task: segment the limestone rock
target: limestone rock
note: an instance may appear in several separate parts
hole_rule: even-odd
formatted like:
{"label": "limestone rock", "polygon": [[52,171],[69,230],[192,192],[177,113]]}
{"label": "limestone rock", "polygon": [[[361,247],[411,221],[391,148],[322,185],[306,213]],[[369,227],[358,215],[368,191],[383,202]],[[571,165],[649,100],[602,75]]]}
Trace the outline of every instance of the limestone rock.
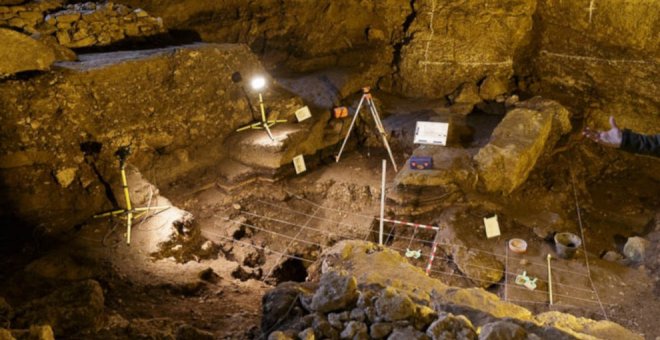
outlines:
{"label": "limestone rock", "polygon": [[646,250],[650,243],[649,241],[643,238],[639,237],[630,237],[624,246],[623,253],[627,258],[635,262],[639,262],[643,261],[645,256]]}
{"label": "limestone rock", "polygon": [[298,338],[301,340],[313,340],[317,339],[315,337],[314,331],[312,328],[308,328],[298,333]]}
{"label": "limestone rock", "polygon": [[45,70],[49,68],[55,60],[55,55],[48,47],[34,39],[21,33],[5,28],[0,28],[0,37],[3,47],[0,51],[0,78],[20,72],[24,71]]}
{"label": "limestone rock", "polygon": [[384,338],[390,334],[393,328],[392,324],[390,323],[384,322],[380,322],[378,323],[373,323],[370,327],[370,334],[371,338],[376,339],[380,339]]}
{"label": "limestone rock", "polygon": [[497,259],[482,252],[471,250],[461,247],[456,247],[457,249],[453,253],[453,257],[454,261],[461,272],[474,281],[475,284],[485,288],[497,283],[504,277],[504,265],[499,261]]}
{"label": "limestone rock", "polygon": [[495,321],[487,324],[483,326],[479,335],[479,340],[527,340],[527,332],[523,328],[516,324],[511,322],[505,321]]}
{"label": "limestone rock", "polygon": [[55,339],[53,330],[52,329],[49,325],[32,325],[29,329],[29,335],[31,339],[40,340],[53,340]]}
{"label": "limestone rock", "polygon": [[386,321],[395,321],[408,319],[414,315],[415,311],[415,305],[409,297],[396,291],[396,290],[390,287],[388,287],[382,291],[375,304],[378,315]]}
{"label": "limestone rock", "polygon": [[417,330],[412,327],[407,327],[405,328],[395,328],[392,332],[387,339],[390,340],[408,340],[406,339],[415,340],[428,340],[429,338],[427,335]]}
{"label": "limestone rock", "polygon": [[102,289],[98,282],[91,280],[86,280],[69,284],[40,299],[34,300],[17,309],[15,318],[17,326],[22,327],[35,324],[48,324],[52,326],[55,335],[60,336],[74,333],[83,329],[93,329],[99,325],[104,308],[104,298]]}
{"label": "limestone rock", "polygon": [[428,326],[437,318],[438,314],[432,309],[426,306],[421,305],[417,305],[415,313],[413,320],[413,325],[416,329],[421,330],[427,329]]}
{"label": "limestone rock", "polygon": [[563,134],[570,132],[571,127],[568,110],[555,101],[535,97],[526,102],[522,103],[515,109],[509,112],[493,132],[490,143],[481,149],[474,158],[478,166],[479,176],[488,191],[510,193],[523,183],[540,158],[551,149]]}
{"label": "limestone rock", "polygon": [[268,337],[268,340],[294,340],[294,338],[281,331],[274,331],[276,332],[272,332]]}
{"label": "limestone rock", "polygon": [[367,325],[365,323],[357,321],[351,321],[346,324],[346,326],[340,335],[340,339],[354,339],[359,340],[368,339]]}
{"label": "limestone rock", "polygon": [[462,315],[456,316],[450,313],[442,313],[436,321],[431,324],[425,333],[434,340],[446,339],[455,338],[453,339],[475,340],[477,339],[477,335],[471,321]]}
{"label": "limestone rock", "polygon": [[[295,306],[300,306],[299,300],[304,296],[312,293],[313,286],[300,284],[292,282],[284,282],[274,289],[267,292],[262,298],[262,313],[261,328],[263,331],[270,330],[275,324],[286,324],[285,321],[295,319],[303,315],[301,308],[291,308],[292,304]],[[286,320],[280,320],[282,315],[286,315],[290,318]]]}
{"label": "limestone rock", "polygon": [[607,260],[605,261],[616,262],[621,260],[625,258],[622,255],[615,251],[607,251],[602,257],[602,259]]}
{"label": "limestone rock", "polygon": [[331,325],[323,314],[317,314],[314,319],[312,323],[312,327],[315,334],[316,334],[321,338],[329,338],[333,339],[338,337],[339,335],[338,329],[342,328],[341,327],[341,322],[338,323],[340,327],[336,327],[336,328]]}
{"label": "limestone rock", "polygon": [[502,79],[501,77],[489,76],[482,81],[479,87],[479,96],[484,100],[491,101],[496,100],[497,97],[504,94],[508,92],[508,85],[506,79]]}
{"label": "limestone rock", "polygon": [[471,82],[460,84],[460,86],[449,97],[453,104],[461,104],[466,105],[467,108],[459,113],[466,114],[471,113],[473,106],[482,101],[481,97],[479,95],[479,90],[475,84]]}
{"label": "limestone rock", "polygon": [[324,313],[344,309],[355,304],[358,298],[357,291],[357,282],[354,276],[343,276],[335,272],[329,272],[321,276],[319,287],[312,298],[311,307],[315,311]]}
{"label": "limestone rock", "polygon": [[12,335],[12,334],[8,329],[0,328],[0,339],[5,340],[15,340],[15,339]]}
{"label": "limestone rock", "polygon": [[65,168],[67,169],[62,169],[55,172],[55,176],[58,182],[62,188],[66,188],[75,180],[76,176],[77,168]]}
{"label": "limestone rock", "polygon": [[555,327],[566,332],[574,332],[580,334],[585,334],[596,338],[605,339],[630,339],[641,340],[643,337],[630,331],[619,325],[613,322],[605,320],[597,321],[589,319],[578,317],[568,314],[553,311],[543,313],[535,316],[535,320],[545,325]]}

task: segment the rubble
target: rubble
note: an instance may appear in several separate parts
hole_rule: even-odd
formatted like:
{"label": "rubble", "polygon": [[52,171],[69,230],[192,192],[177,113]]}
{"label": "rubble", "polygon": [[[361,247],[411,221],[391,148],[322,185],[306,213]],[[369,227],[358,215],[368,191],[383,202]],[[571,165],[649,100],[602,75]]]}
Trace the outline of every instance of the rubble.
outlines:
{"label": "rubble", "polygon": [[[419,269],[412,266],[396,252],[367,242],[359,241],[342,241],[324,252],[312,269],[321,283],[317,286],[314,282],[302,283],[288,282],[280,285],[267,293],[264,299],[262,331],[271,339],[286,339],[286,334],[312,336],[322,337],[320,324],[324,324],[323,335],[339,331],[342,339],[388,338],[393,339],[442,339],[450,337],[477,339],[476,328],[482,328],[478,339],[525,339],[530,337],[568,339],[594,336],[598,337],[642,339],[640,337],[609,321],[595,321],[557,312],[550,312],[535,316],[526,309],[501,301],[495,296],[480,289],[464,289],[448,287],[436,280],[429,278]],[[309,308],[304,302],[307,296],[325,295],[331,290],[337,292],[346,286],[340,282],[357,282],[356,292],[361,297],[356,300],[341,299],[342,303],[322,310]],[[375,297],[375,316],[363,318],[360,310],[369,310],[371,297]],[[310,329],[304,321],[309,315],[317,326]],[[320,273],[321,263],[325,263],[326,272]]]}

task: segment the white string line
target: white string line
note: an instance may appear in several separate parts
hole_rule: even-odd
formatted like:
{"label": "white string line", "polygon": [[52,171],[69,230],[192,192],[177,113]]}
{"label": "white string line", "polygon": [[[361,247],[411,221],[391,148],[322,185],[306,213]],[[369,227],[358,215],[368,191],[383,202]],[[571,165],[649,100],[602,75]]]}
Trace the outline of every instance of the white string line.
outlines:
{"label": "white string line", "polygon": [[[313,205],[322,209],[335,211],[347,214],[373,219],[374,215],[370,215],[352,212],[347,211],[339,209],[327,207],[325,207],[315,202],[308,199],[292,193],[287,191],[285,191],[286,193],[299,200],[301,200]],[[259,200],[259,202],[263,202],[265,201]]]}
{"label": "white string line", "polygon": [[[441,242],[437,242],[438,245],[452,246],[461,247],[469,250],[473,250],[498,257],[503,258],[506,256],[499,254],[476,248],[470,248],[466,246],[462,245]],[[258,201],[270,206],[275,207],[301,215],[309,217],[312,215],[283,206],[262,201]],[[333,220],[332,219],[316,217],[318,219],[330,222],[352,228],[356,228],[353,225]],[[553,270],[561,271],[585,277],[589,276],[583,273],[560,268],[553,268]],[[533,261],[529,261],[528,263],[534,265],[546,268],[548,266],[546,264],[538,263]],[[271,218],[261,215],[251,213],[247,213],[253,216],[262,218],[271,219]],[[418,241],[424,243],[428,244],[432,244],[434,242],[425,240],[418,239]],[[408,238],[404,236],[396,236],[407,240]],[[369,233],[373,233],[376,231],[370,230]],[[331,209],[333,210],[342,211],[337,209]],[[372,221],[375,217],[371,216]],[[273,219],[281,222],[282,220]],[[292,224],[298,226],[300,225]]]}
{"label": "white string line", "polygon": [[[490,280],[479,279],[470,277],[463,274],[457,274],[447,273],[431,269],[431,272],[440,274],[461,277],[469,280],[490,283],[491,285],[502,286],[504,285],[504,283]],[[594,304],[598,304],[598,302],[594,300],[586,299],[581,298],[563,294],[557,294],[553,293],[552,295],[580,301],[582,301]],[[541,295],[546,296],[549,294],[545,291],[535,290],[530,290],[526,288],[515,285],[509,286],[514,289],[523,290],[532,293],[539,294],[543,294]],[[442,259],[449,264],[450,260],[447,259]]]}
{"label": "white string line", "polygon": [[[240,221],[230,219],[228,216],[219,216],[215,215],[216,217],[220,217],[229,222],[236,223],[262,231],[276,235],[279,235],[284,237],[288,239],[294,239],[294,238],[285,234],[276,232],[244,222],[238,222]],[[300,240],[301,242],[317,246],[322,246],[321,244],[306,240]],[[216,226],[214,222],[214,226],[218,227]]]}
{"label": "white string line", "polygon": [[[507,302],[510,302],[518,304],[524,303],[531,304],[536,304],[543,305],[549,308],[552,306],[548,306],[548,302],[543,302],[526,300],[516,299],[512,299]],[[563,302],[559,304],[555,303],[554,305],[556,306],[563,307],[569,307],[581,309],[586,308],[570,304],[564,303]],[[602,313],[597,313],[600,314]]]}
{"label": "white string line", "polygon": [[[312,215],[307,214],[290,208],[266,202],[261,201],[257,201],[259,202],[270,206],[275,207],[301,215],[308,217],[313,217]],[[354,225],[345,223],[322,217],[315,217],[313,218],[323,221],[331,222],[336,224],[339,225],[351,228],[355,228],[355,226]],[[241,211],[241,213],[245,213],[256,217],[266,217],[257,214],[251,213],[245,211]],[[372,215],[371,220],[375,219]]]}
{"label": "white string line", "polygon": [[579,204],[575,183],[575,179],[574,174],[571,167],[570,171],[572,187],[575,201],[577,214],[579,225],[582,241],[582,245],[584,253],[586,266],[589,280],[591,284],[593,290],[600,305],[602,311],[606,319],[609,320],[608,316],[604,308],[592,278],[591,273],[590,266],[588,258],[588,252],[586,246],[586,240],[584,234],[581,215],[581,210]]}
{"label": "white string line", "polygon": [[432,2],[430,14],[430,19],[429,24],[430,34],[429,38],[426,42],[426,45],[424,53],[424,71],[426,74],[428,67],[428,55],[430,44],[434,36],[434,16],[436,4],[435,0],[432,1]]}
{"label": "white string line", "polygon": [[[280,223],[287,224],[292,226],[301,227],[301,225],[284,220],[265,216],[248,212],[242,211],[240,212],[246,214],[256,217],[277,222]],[[573,290],[578,290],[590,293],[593,293],[593,291],[569,285],[560,283],[555,284],[567,287]],[[499,268],[481,266],[473,264],[467,264],[467,266],[484,269],[491,270],[499,270]],[[305,229],[311,230],[327,234],[331,234],[331,232],[325,230],[309,227],[303,227]],[[348,239],[353,239],[353,236],[349,235],[343,235],[339,233],[333,233],[341,238]],[[418,242],[425,243],[434,243],[429,241],[418,239],[414,239]],[[387,246],[402,253],[404,250],[392,246]],[[411,239],[404,236],[398,236],[398,238],[406,240]],[[504,274],[517,275],[517,273],[506,272]],[[453,245],[451,244],[438,242],[437,244]],[[454,261],[445,256],[446,261]],[[422,257],[429,257],[429,255],[421,254]],[[312,215],[308,215],[301,213],[299,213],[310,217],[315,217]],[[376,231],[370,230],[369,233],[377,233]],[[539,278],[538,280],[544,282],[548,281]],[[316,243],[317,246],[324,247],[320,244]]]}
{"label": "white string line", "polygon": [[[298,237],[302,233],[304,229],[312,220],[311,216],[307,220],[303,226],[294,237],[294,241],[293,239],[284,250],[285,253],[287,253]],[[282,259],[282,255],[280,255],[280,256],[274,264],[269,271],[266,276],[264,276],[262,281],[265,281],[270,276],[273,271],[278,265],[279,263]],[[314,212],[314,216],[318,212],[319,208],[317,208]]]}
{"label": "white string line", "polygon": [[[229,240],[235,243],[243,244],[243,245],[256,248],[261,250],[268,251],[272,252],[276,254],[283,254],[288,257],[291,258],[311,263],[314,263],[315,261],[296,256],[287,254],[274,250],[270,248],[260,246],[243,241],[237,240],[233,238],[210,231],[206,230],[201,230],[201,232],[218,237]],[[214,226],[217,227],[217,226],[214,222]]]}
{"label": "white string line", "polygon": [[609,64],[623,64],[627,63],[638,64],[649,64],[653,63],[645,60],[625,59],[608,59],[595,57],[575,55],[571,55],[553,52],[550,52],[546,50],[542,50],[539,54],[555,57],[575,60],[597,62],[601,62]]}

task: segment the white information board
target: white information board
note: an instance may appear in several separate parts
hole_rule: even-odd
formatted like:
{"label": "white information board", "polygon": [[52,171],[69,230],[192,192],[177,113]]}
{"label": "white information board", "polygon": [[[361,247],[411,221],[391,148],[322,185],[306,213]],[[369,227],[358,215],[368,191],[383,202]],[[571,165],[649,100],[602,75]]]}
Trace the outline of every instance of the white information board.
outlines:
{"label": "white information board", "polygon": [[440,122],[433,122],[417,121],[414,138],[414,144],[425,144],[440,145],[445,146],[446,144],[449,124]]}
{"label": "white information board", "polygon": [[299,123],[309,118],[311,118],[312,115],[310,109],[307,107],[309,106],[304,106],[296,111],[295,114],[296,117]]}
{"label": "white information board", "polygon": [[306,171],[306,166],[303,155],[302,154],[293,158],[293,162],[296,173],[297,174],[299,174]]}

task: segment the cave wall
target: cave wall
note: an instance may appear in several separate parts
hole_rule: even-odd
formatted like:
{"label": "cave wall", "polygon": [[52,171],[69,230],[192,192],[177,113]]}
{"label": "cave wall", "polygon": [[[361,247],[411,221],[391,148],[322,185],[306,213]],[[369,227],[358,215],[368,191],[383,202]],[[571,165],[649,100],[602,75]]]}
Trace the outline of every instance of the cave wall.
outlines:
{"label": "cave wall", "polygon": [[648,133],[658,133],[660,128],[660,100],[658,96],[660,92],[660,2],[643,0],[623,1],[611,0],[583,1],[539,0],[534,24],[535,28],[532,48],[527,60],[520,60],[518,73],[531,75],[535,80],[531,90],[556,99],[586,116],[588,124],[604,128],[610,126],[606,123],[608,115],[615,115],[620,126]]}
{"label": "cave wall", "polygon": [[[198,44],[180,47],[129,52],[116,52],[81,56],[81,62],[59,64],[53,71],[25,79],[16,78],[0,82],[0,107],[4,108],[0,120],[0,190],[2,194],[1,215],[11,214],[32,225],[41,224],[47,228],[71,227],[99,211],[111,207],[102,182],[114,187],[120,184],[118,165],[114,152],[121,146],[131,145],[133,152],[128,163],[141,171],[153,184],[165,184],[193,171],[218,162],[225,154],[221,143],[236,128],[252,120],[246,96],[239,85],[232,82],[232,74],[238,70],[245,77],[264,71],[256,56],[244,45]],[[285,93],[278,95],[267,91],[273,113],[286,119],[300,103]],[[92,141],[101,146],[99,154],[85,156],[81,144]]]}

